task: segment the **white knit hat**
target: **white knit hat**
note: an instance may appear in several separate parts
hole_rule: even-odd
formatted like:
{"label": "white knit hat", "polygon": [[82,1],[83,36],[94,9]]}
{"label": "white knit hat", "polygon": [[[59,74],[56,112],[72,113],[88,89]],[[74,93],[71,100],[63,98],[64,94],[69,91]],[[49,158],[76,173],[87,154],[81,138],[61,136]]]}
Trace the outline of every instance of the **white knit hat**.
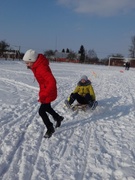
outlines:
{"label": "white knit hat", "polygon": [[89,78],[85,75],[83,75],[80,80],[84,79],[86,82],[88,79]]}
{"label": "white knit hat", "polygon": [[38,56],[38,53],[34,50],[30,49],[28,50],[27,50],[23,58],[24,61],[29,62],[35,62]]}

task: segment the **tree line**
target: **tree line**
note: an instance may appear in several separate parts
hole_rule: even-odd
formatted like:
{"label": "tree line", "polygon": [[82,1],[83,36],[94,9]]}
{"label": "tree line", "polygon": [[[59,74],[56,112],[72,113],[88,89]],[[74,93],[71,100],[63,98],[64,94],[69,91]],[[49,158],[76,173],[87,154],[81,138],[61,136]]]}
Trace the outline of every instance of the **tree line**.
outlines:
{"label": "tree line", "polygon": [[[62,49],[61,53],[65,53],[67,54],[66,58],[70,60],[80,59],[79,60],[79,62],[82,63],[87,63],[91,62],[95,63],[105,61],[103,62],[107,61],[110,56],[113,57],[118,57],[122,58],[124,56],[120,54],[112,54],[107,57],[103,59],[99,59],[94,49],[91,49],[87,51],[86,50],[82,44],[80,47],[80,48],[77,53],[73,51],[68,48],[65,50],[66,49]],[[13,55],[13,58],[18,59],[22,59],[24,53],[20,52],[20,48],[17,50],[15,50],[10,46],[11,45],[4,40],[1,40],[0,43],[0,57],[5,58],[6,58],[8,52],[12,53],[11,54],[11,58]],[[132,37],[131,38],[131,44],[129,48],[129,58],[135,58],[135,36],[134,36]],[[50,59],[51,57],[55,57],[57,50],[53,51],[54,50],[47,50],[42,53]]]}

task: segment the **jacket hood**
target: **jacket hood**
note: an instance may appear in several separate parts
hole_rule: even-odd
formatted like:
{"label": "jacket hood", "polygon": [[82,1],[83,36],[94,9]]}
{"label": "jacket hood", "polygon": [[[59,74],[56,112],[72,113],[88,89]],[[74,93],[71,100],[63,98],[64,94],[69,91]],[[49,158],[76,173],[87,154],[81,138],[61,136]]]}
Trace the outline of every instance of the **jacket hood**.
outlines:
{"label": "jacket hood", "polygon": [[39,53],[36,61],[35,61],[32,67],[32,69],[35,68],[41,64],[45,66],[48,66],[49,65],[49,61],[48,60],[44,55],[40,54]]}

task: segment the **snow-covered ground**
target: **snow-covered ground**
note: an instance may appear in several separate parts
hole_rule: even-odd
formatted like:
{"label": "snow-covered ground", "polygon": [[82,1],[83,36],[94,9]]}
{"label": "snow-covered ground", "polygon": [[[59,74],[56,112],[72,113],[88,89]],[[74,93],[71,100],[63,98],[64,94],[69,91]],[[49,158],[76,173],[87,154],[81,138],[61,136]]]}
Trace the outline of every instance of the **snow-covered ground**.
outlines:
{"label": "snow-covered ground", "polygon": [[[57,80],[58,92],[58,98],[52,104],[55,110],[65,117],[61,127],[57,129],[53,136],[49,139],[44,139],[43,136],[46,131],[46,129],[38,113],[38,109],[40,105],[37,101],[38,97],[38,85],[33,76],[31,70],[28,70],[23,62],[19,61],[5,61],[0,60],[0,179],[3,180],[135,180],[135,68],[125,72],[124,67],[114,67],[74,64],[62,63],[51,63],[50,66]],[[63,110],[63,102],[74,89],[80,77],[84,74],[88,76],[92,82],[97,98],[99,105],[96,110],[83,112],[72,112]]]}

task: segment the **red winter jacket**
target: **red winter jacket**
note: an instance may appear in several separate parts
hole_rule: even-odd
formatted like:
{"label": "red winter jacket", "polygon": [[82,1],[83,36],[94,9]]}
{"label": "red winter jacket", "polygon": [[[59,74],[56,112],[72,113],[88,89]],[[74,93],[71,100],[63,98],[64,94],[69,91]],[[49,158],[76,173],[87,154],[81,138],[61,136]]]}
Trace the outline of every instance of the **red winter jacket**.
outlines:
{"label": "red winter jacket", "polygon": [[40,89],[39,92],[39,102],[44,103],[49,103],[55,100],[57,96],[57,92],[56,81],[53,75],[49,66],[49,63],[47,59],[41,54],[39,54],[37,59],[34,63],[31,69],[32,69],[33,72],[35,77],[37,80],[39,84]]}

